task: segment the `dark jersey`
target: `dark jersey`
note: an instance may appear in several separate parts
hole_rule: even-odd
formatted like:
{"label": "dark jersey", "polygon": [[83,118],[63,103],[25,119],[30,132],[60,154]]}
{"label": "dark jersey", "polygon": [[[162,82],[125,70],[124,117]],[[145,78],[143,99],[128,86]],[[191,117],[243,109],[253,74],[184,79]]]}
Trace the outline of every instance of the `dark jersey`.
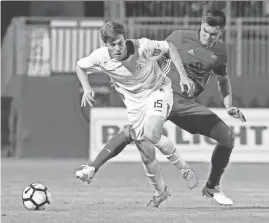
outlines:
{"label": "dark jersey", "polygon": [[[193,80],[195,84],[195,91],[194,96],[198,96],[202,93],[209,78],[212,73],[216,75],[223,76],[227,76],[226,68],[227,58],[227,54],[224,45],[218,41],[212,48],[207,48],[200,43],[199,36],[199,31],[187,30],[177,30],[172,33],[166,40],[174,44],[178,50],[182,60],[184,67],[189,78]],[[170,72],[166,75],[172,80],[172,86],[174,93],[179,94],[185,97],[189,97],[186,94],[182,93],[180,86],[180,80],[178,72],[174,64],[172,62]],[[165,64],[161,65],[165,67]]]}

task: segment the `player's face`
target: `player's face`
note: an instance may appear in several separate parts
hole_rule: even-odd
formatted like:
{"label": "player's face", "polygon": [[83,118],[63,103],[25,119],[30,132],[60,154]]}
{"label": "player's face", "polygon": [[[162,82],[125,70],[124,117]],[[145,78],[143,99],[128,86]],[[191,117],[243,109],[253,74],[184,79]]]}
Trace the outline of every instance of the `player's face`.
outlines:
{"label": "player's face", "polygon": [[212,47],[219,38],[223,31],[223,29],[219,26],[211,26],[206,23],[202,23],[201,25],[200,36],[200,42],[207,47]]}
{"label": "player's face", "polygon": [[106,43],[106,48],[107,46],[111,58],[113,58],[117,60],[121,60],[125,57],[127,53],[126,40],[123,35],[118,35],[114,40],[114,41]]}

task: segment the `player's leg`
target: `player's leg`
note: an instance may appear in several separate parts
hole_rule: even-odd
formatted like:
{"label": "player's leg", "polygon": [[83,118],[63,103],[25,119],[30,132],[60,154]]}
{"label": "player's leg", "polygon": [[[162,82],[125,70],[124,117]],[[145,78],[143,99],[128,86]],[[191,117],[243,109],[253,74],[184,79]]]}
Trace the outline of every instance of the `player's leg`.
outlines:
{"label": "player's leg", "polygon": [[140,152],[143,166],[147,177],[154,190],[154,194],[152,199],[148,204],[147,206],[154,207],[159,207],[160,204],[170,196],[170,193],[162,177],[160,165],[157,159],[156,160],[155,150],[154,146],[152,144],[145,140],[138,140],[140,141],[136,141],[136,143],[137,147]]}
{"label": "player's leg", "polygon": [[150,99],[148,105],[149,105],[147,115],[147,119],[144,128],[144,134],[146,138],[164,154],[171,163],[180,171],[184,178],[187,182],[187,186],[191,189],[197,186],[199,182],[198,178],[190,167],[180,155],[178,150],[175,147],[172,141],[168,139],[165,135],[162,134],[164,122],[166,121],[166,118],[170,111],[173,102],[171,101],[172,95],[164,91],[157,91],[152,97],[153,100]]}
{"label": "player's leg", "polygon": [[220,120],[217,120],[215,126],[211,128],[210,133],[206,136],[210,137],[218,142],[213,152],[211,160],[212,165],[215,168],[211,170],[210,176],[208,181],[207,184],[209,187],[213,187],[220,184],[220,180],[223,173],[224,173],[225,169],[228,165],[231,154],[234,147],[234,135],[230,128],[224,123],[224,122],[217,117],[218,118],[215,118]]}
{"label": "player's leg", "polygon": [[145,127],[145,133],[147,138],[152,144],[158,148],[163,155],[165,155],[172,165],[178,169],[187,183],[188,188],[192,189],[196,187],[199,183],[199,179],[191,168],[189,164],[187,164],[183,158],[181,156],[178,149],[174,146],[173,142],[166,137],[166,136],[162,134],[162,130],[163,124],[165,120],[162,117],[158,116],[151,116],[148,120],[147,124]]}
{"label": "player's leg", "polygon": [[129,125],[125,127],[124,130],[119,133],[111,138],[105,146],[99,153],[95,159],[91,162],[90,161],[89,165],[95,168],[95,172],[97,172],[102,165],[112,158],[118,155],[132,140],[130,133],[130,127]]}
{"label": "player's leg", "polygon": [[99,169],[102,165],[112,158],[118,155],[132,140],[130,133],[130,126],[126,126],[123,131],[114,136],[110,139],[106,145],[99,153],[95,159],[87,165],[82,165],[82,169],[75,172],[76,177],[84,182],[85,181],[89,183],[91,182],[95,174]]}
{"label": "player's leg", "polygon": [[220,119],[216,116],[212,122],[216,124],[209,129],[210,132],[203,134],[217,141],[217,145],[216,145],[212,154],[211,161],[211,169],[209,177],[207,182],[203,190],[203,195],[208,196],[215,196],[215,198],[219,203],[223,203],[227,205],[232,205],[233,203],[231,199],[224,195],[221,191],[219,186],[221,178],[225,170],[228,165],[232,151],[234,147],[234,137],[233,133],[229,127]]}
{"label": "player's leg", "polygon": [[229,160],[233,147],[234,139],[232,131],[229,128],[219,117],[210,110],[201,104],[197,103],[193,100],[187,99],[183,99],[178,96],[174,96],[177,97],[173,100],[177,102],[174,106],[172,110],[168,119],[181,128],[193,134],[199,134],[207,136],[216,140],[218,143],[215,148],[211,160],[211,172],[205,188],[203,190],[203,195],[206,189],[211,190],[211,197],[214,197],[218,203],[229,205],[233,202],[219,190],[220,179],[224,172],[228,164]]}

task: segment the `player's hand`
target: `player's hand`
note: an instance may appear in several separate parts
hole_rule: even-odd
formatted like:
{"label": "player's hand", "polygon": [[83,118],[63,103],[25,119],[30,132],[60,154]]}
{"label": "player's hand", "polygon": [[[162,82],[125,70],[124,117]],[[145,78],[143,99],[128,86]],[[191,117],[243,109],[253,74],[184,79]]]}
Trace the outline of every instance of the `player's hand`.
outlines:
{"label": "player's hand", "polygon": [[228,111],[227,109],[229,115],[234,118],[237,119],[238,119],[242,122],[246,122],[246,119],[244,115],[238,108],[234,107],[230,107],[229,109],[228,107]]}
{"label": "player's hand", "polygon": [[182,92],[185,92],[185,90],[188,92],[186,92],[189,96],[193,96],[193,94],[195,90],[195,85],[193,81],[189,78],[188,77],[184,77],[182,78],[181,76],[180,86],[182,90]]}
{"label": "player's hand", "polygon": [[81,102],[81,107],[86,107],[87,103],[92,107],[93,107],[93,103],[97,102],[94,99],[95,93],[93,89],[91,88],[89,89],[85,91],[84,91]]}

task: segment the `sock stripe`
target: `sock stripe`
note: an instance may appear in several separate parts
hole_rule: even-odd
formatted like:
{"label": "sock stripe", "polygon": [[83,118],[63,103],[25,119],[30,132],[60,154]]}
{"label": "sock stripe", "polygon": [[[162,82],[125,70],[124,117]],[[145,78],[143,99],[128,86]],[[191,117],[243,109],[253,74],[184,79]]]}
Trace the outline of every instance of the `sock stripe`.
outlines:
{"label": "sock stripe", "polygon": [[171,154],[166,156],[168,160],[170,158],[175,154],[176,150],[175,148],[174,150]]}
{"label": "sock stripe", "polygon": [[111,152],[111,150],[107,148],[106,149],[110,154]]}
{"label": "sock stripe", "polygon": [[147,178],[148,177],[151,177],[152,178],[156,176],[153,174],[146,173]]}
{"label": "sock stripe", "polygon": [[170,160],[171,164],[176,164],[180,162],[177,158],[175,161],[171,161]]}

